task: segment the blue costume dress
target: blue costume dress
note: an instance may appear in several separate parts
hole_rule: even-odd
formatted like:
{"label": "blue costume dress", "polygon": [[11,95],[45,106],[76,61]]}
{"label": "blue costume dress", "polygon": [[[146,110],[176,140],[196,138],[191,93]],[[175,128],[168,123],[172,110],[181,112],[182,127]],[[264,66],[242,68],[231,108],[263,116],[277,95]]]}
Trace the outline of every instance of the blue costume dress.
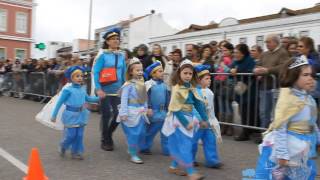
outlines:
{"label": "blue costume dress", "polygon": [[[161,129],[162,127],[167,114],[169,102],[170,100],[170,93],[166,84],[161,80],[157,80],[151,79],[145,83],[146,85],[148,97],[148,108],[153,110],[153,114],[149,119],[150,123],[146,128],[146,133],[145,140],[141,145],[140,147],[141,151],[150,151],[150,148],[151,150],[153,144],[153,140],[156,135]],[[161,133],[161,143],[162,153],[165,155],[169,155],[168,148],[167,146],[168,142],[167,137],[162,134],[164,133]]]}
{"label": "blue costume dress", "polygon": [[[217,136],[221,138],[220,133],[220,127],[215,127],[215,123],[219,126],[217,122],[217,120],[215,116],[213,103],[214,101],[214,95],[213,93],[209,88],[203,89],[201,87],[197,87],[197,91],[200,96],[204,99],[206,106],[206,111],[208,115],[209,118],[207,122],[208,122],[209,127],[207,128],[201,128],[201,126],[195,134],[193,140],[193,156],[195,161],[196,157],[196,156],[198,148],[198,143],[199,139],[201,139],[203,143],[203,149],[205,157],[205,166],[210,167],[214,167],[220,164],[220,160],[218,156],[217,147]],[[198,115],[197,111],[196,114]]]}
{"label": "blue costume dress", "polygon": [[[166,119],[162,129],[163,134],[168,137],[168,143],[169,151],[170,155],[173,160],[171,164],[171,168],[177,168],[178,165],[186,170],[188,175],[195,173],[193,166],[193,155],[192,151],[194,134],[199,126],[199,121],[203,120],[207,121],[208,119],[207,115],[205,111],[205,105],[203,101],[196,91],[194,87],[192,87],[190,83],[186,83],[183,85],[175,85],[172,90],[171,98],[169,106],[169,113]],[[200,115],[201,119],[197,120],[192,111],[193,107],[197,110]],[[189,130],[188,131],[187,126],[191,123],[193,123],[193,129]]]}
{"label": "blue costume dress", "polygon": [[[137,152],[139,151],[139,146],[144,139],[145,133],[145,124],[148,120],[146,115],[147,105],[147,96],[143,80],[131,80],[127,81],[121,89],[121,102],[119,111],[119,115],[117,121],[121,123],[122,127],[127,139],[128,151],[131,156],[137,156]],[[128,119],[124,121],[119,118],[127,115]]]}
{"label": "blue costume dress", "polygon": [[[260,156],[257,163],[256,172],[256,179],[260,179],[269,180],[278,178],[294,180],[314,180],[316,175],[316,164],[313,159],[316,157],[316,146],[320,144],[320,134],[316,123],[317,115],[316,103],[312,97],[304,91],[298,90],[294,88],[283,88],[280,90],[280,94],[275,111],[275,118],[264,138],[263,142],[260,146]],[[288,166],[281,166],[277,163],[279,159],[289,160]]]}
{"label": "blue costume dress", "polygon": [[72,83],[72,85],[63,88],[59,99],[54,109],[52,114],[52,118],[56,118],[59,110],[63,103],[66,105],[66,109],[64,111],[62,115],[62,121],[64,125],[64,135],[62,140],[60,144],[63,150],[67,150],[71,145],[71,154],[82,154],[84,150],[83,143],[84,126],[87,124],[89,116],[89,112],[84,106],[86,102],[98,102],[100,98],[93,96],[88,96],[84,88],[83,88],[78,84]]}

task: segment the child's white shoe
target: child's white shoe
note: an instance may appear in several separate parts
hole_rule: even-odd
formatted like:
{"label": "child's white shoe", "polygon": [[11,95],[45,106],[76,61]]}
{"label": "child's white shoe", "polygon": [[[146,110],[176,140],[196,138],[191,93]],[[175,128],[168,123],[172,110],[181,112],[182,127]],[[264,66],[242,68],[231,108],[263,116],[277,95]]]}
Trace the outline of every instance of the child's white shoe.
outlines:
{"label": "child's white shoe", "polygon": [[142,164],[145,163],[141,160],[143,159],[141,159],[137,156],[132,156],[130,160],[132,162],[136,164]]}

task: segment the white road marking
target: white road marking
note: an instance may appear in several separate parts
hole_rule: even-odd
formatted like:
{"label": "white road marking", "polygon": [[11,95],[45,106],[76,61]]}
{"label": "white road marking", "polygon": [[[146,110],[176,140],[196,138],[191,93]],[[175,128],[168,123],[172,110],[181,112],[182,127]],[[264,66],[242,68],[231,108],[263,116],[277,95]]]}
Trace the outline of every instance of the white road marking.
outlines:
{"label": "white road marking", "polygon": [[22,171],[26,174],[27,174],[28,168],[27,166],[13,156],[0,147],[0,156],[1,156],[7,160]]}

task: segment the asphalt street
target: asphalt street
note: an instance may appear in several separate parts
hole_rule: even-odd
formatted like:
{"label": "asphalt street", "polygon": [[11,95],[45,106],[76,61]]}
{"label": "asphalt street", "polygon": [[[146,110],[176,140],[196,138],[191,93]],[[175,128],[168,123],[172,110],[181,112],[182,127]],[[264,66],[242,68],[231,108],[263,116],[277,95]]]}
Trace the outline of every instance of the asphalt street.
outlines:
{"label": "asphalt street", "polygon": [[[85,159],[82,161],[76,160],[72,160],[69,155],[62,160],[58,153],[58,144],[62,135],[61,131],[51,129],[37,122],[34,117],[41,109],[45,105],[38,102],[7,97],[0,97],[0,148],[9,153],[24,164],[27,165],[30,152],[33,147],[37,147],[40,151],[40,155],[45,172],[50,180],[152,180],[181,180],[186,178],[173,175],[166,173],[171,159],[160,154],[159,137],[157,137],[153,151],[153,155],[145,156],[141,156],[146,164],[138,165],[129,162],[129,157],[127,153],[125,139],[121,128],[118,128],[114,136],[116,149],[112,152],[107,152],[100,149],[100,139],[99,122],[100,116],[97,112],[91,114],[89,123],[85,132]],[[200,166],[199,171],[205,174],[209,180],[238,180],[243,178],[242,174],[242,170],[255,167],[255,163],[258,155],[257,145],[252,142],[254,141],[238,142],[234,141],[231,137],[224,137],[223,142],[219,147],[220,155],[224,165],[222,169],[210,169]],[[21,180],[26,174],[4,158],[0,156],[0,180]],[[203,163],[203,154],[200,148],[198,160]]]}

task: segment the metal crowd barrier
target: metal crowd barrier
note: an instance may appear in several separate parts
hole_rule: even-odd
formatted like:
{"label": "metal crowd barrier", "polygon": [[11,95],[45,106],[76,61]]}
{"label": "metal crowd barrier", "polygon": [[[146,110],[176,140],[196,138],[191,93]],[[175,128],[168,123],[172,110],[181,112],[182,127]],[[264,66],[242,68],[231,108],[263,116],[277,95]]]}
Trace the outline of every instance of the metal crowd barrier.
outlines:
{"label": "metal crowd barrier", "polygon": [[[46,73],[42,72],[31,72],[23,71],[9,72],[4,74],[0,76],[0,91],[3,95],[8,96],[12,96],[16,97],[23,98],[27,96],[39,97],[43,99],[50,98],[56,94],[63,86],[66,82],[64,80],[64,76],[62,72],[53,70]],[[90,83],[90,75],[86,75],[84,81],[88,90],[91,86],[87,83]]]}
{"label": "metal crowd barrier", "polygon": [[[273,112],[278,95],[278,85],[277,78],[273,75],[261,77],[257,77],[252,73],[238,73],[235,75],[228,73],[211,73],[213,81],[211,88],[215,95],[214,106],[216,115],[221,124],[223,125],[260,130],[265,130],[268,124],[262,125],[260,120],[259,109],[260,102],[271,99],[265,95],[261,95],[263,91],[268,91],[272,94],[270,112],[263,112],[269,114],[271,122],[273,116]],[[40,97],[44,100],[55,95],[63,85],[63,74],[55,71],[50,71],[46,73],[42,72],[32,72],[30,73],[23,71],[11,72],[0,76],[0,92],[6,96],[13,95],[22,98],[25,96],[33,96]],[[91,84],[90,73],[86,73],[84,81],[89,95],[90,94]],[[238,107],[242,121],[234,121],[234,108]],[[217,76],[225,80],[218,80]]]}
{"label": "metal crowd barrier", "polygon": [[[260,100],[265,101],[267,97],[262,97],[259,93],[267,95],[261,91],[268,91],[272,92],[271,108],[269,112],[265,112],[266,114],[270,113],[270,122],[273,117],[273,110],[276,103],[278,89],[276,77],[272,75],[261,77],[263,76],[258,77],[251,73],[238,73],[234,75],[230,73],[211,73],[213,82],[211,88],[215,95],[215,112],[218,119],[222,125],[232,126],[251,129],[260,130],[266,130],[266,128],[269,124],[269,122],[263,122],[266,123],[264,126],[261,124],[259,112]],[[239,111],[240,118],[234,118],[237,116],[237,112],[234,110]]]}

